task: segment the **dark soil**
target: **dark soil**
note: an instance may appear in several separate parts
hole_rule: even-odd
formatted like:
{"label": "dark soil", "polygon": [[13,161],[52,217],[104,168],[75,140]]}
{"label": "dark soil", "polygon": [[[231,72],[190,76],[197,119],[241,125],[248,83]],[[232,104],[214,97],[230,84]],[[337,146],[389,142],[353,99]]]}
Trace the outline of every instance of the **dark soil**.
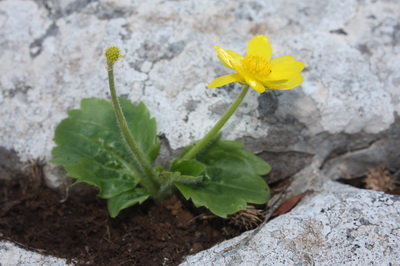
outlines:
{"label": "dark soil", "polygon": [[60,194],[34,182],[27,182],[27,178],[15,178],[9,184],[0,183],[0,237],[11,241],[25,248],[67,259],[71,262],[82,265],[177,265],[182,261],[183,257],[200,251],[243,232],[221,218],[201,219],[195,217],[201,214],[201,209],[194,208],[190,203],[174,195],[160,206],[150,202],[124,210],[116,219],[109,218],[105,202],[93,196],[88,200],[76,199],[72,197],[63,200]]}
{"label": "dark soil", "polygon": [[[263,215],[268,216],[263,206],[261,217],[258,209],[233,215],[230,219],[223,219],[210,215],[206,209],[194,207],[191,203],[176,195],[168,199],[160,206],[150,201],[143,204],[126,209],[115,219],[109,217],[105,201],[97,198],[94,193],[81,197],[72,196],[66,197],[51,190],[42,184],[41,161],[37,162],[31,166],[32,173],[29,175],[19,174],[11,178],[11,182],[1,181],[4,173],[0,173],[0,239],[9,240],[26,249],[63,258],[77,265],[178,265],[186,256],[208,248],[222,241],[238,235],[244,231],[258,226],[263,220]],[[349,177],[339,181],[365,188],[370,188],[399,195],[400,171],[392,172],[382,169],[373,169],[367,174],[357,177]],[[301,199],[302,194],[288,199],[276,209],[275,215],[286,213]],[[272,186],[275,196],[283,192],[291,180],[282,180]],[[268,209],[269,217],[274,213],[274,209]]]}

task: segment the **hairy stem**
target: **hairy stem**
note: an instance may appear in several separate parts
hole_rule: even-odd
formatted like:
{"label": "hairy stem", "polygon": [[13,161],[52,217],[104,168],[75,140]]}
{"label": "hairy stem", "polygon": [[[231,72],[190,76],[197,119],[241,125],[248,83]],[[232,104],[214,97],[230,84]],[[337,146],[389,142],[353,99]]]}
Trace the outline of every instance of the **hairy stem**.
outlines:
{"label": "hairy stem", "polygon": [[108,62],[108,74],[109,86],[111,95],[112,103],[116,116],[120,130],[130,149],[134,159],[139,168],[141,175],[140,177],[141,181],[140,183],[145,187],[150,194],[154,196],[157,195],[160,185],[156,181],[152,169],[151,165],[143,153],[138,146],[136,141],[134,137],[131,133],[125,118],[117,96],[114,81],[113,64]]}

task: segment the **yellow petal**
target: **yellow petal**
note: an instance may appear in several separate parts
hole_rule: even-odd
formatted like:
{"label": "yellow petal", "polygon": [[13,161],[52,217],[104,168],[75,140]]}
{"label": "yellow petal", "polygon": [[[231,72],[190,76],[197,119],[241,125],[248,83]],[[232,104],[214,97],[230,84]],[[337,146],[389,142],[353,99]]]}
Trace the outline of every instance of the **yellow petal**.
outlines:
{"label": "yellow petal", "polygon": [[283,71],[284,72],[272,71],[271,72],[268,76],[268,81],[272,81],[272,82],[280,80],[289,80],[293,73],[297,73],[295,72]]}
{"label": "yellow petal", "polygon": [[296,72],[278,72],[280,73],[274,72],[276,73],[271,73],[269,76],[270,80],[263,82],[266,86],[274,89],[283,90],[287,90],[292,89],[302,84],[302,83],[304,79],[302,75],[300,73]]}
{"label": "yellow petal", "polygon": [[270,60],[272,53],[272,49],[269,41],[266,36],[262,35],[259,35],[254,37],[249,41],[247,51],[247,55],[258,56],[260,56],[268,60]]}
{"label": "yellow petal", "polygon": [[263,84],[259,81],[255,79],[250,78],[252,77],[244,76],[245,80],[248,85],[258,92],[262,93],[266,90]]}
{"label": "yellow petal", "polygon": [[211,82],[208,84],[208,88],[213,88],[220,87],[233,82],[239,82],[243,80],[243,78],[240,74],[236,73],[232,74],[226,75],[215,79]]}
{"label": "yellow petal", "polygon": [[280,63],[288,61],[295,61],[297,60],[293,57],[295,56],[288,55],[284,55],[286,56],[281,56],[276,58],[272,60],[271,59],[271,64],[272,62],[279,63]]}
{"label": "yellow petal", "polygon": [[235,60],[240,60],[244,58],[243,56],[231,50],[226,50],[227,53],[233,57],[231,58],[237,59]]}
{"label": "yellow petal", "polygon": [[225,50],[218,46],[214,46],[215,50],[216,49],[218,57],[220,60],[224,65],[225,66],[229,68],[234,69],[233,64],[232,66],[233,61],[238,61],[244,57],[233,51],[229,50]]}
{"label": "yellow petal", "polygon": [[241,59],[243,59],[243,56],[231,50],[225,50],[225,52],[229,54],[233,59],[237,59],[234,61],[230,61],[231,65],[231,66],[224,62],[222,58],[218,55],[218,57],[220,60],[224,65],[224,66],[229,68],[234,69],[234,66],[231,64],[234,64],[234,62],[240,62]]}
{"label": "yellow petal", "polygon": [[304,68],[304,63],[302,62],[296,61],[296,60],[293,56],[287,55],[286,56],[282,56],[274,59],[271,61],[271,68],[272,72],[299,72],[303,70]]}

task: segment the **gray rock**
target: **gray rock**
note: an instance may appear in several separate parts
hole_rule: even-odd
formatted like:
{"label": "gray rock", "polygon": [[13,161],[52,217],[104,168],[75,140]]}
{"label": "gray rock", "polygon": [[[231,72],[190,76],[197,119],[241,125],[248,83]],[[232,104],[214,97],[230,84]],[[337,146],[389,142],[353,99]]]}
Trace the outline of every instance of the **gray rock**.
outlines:
{"label": "gray rock", "polygon": [[186,258],[181,266],[192,265],[399,265],[400,257],[399,251],[400,234],[398,225],[400,221],[400,197],[371,190],[363,190],[328,180],[314,163],[297,174],[291,188],[293,195],[306,191],[305,195],[297,206],[288,213],[281,215],[255,230],[247,232],[233,239],[228,240],[209,249]]}
{"label": "gray rock", "polygon": [[22,160],[50,155],[54,127],[66,116],[66,111],[78,107],[81,98],[97,96],[108,99],[108,92],[102,52],[105,47],[112,44],[120,45],[127,57],[121,64],[125,67],[116,71],[118,91],[135,102],[145,101],[158,121],[160,133],[165,135],[172,149],[180,148],[203,136],[238,93],[239,87],[231,85],[220,89],[206,89],[206,84],[219,75],[230,73],[218,61],[212,46],[217,44],[225,48],[244,53],[248,40],[256,34],[266,34],[270,39],[276,56],[292,54],[306,63],[305,82],[301,87],[290,91],[275,91],[261,95],[252,91],[225,130],[225,137],[232,139],[243,138],[250,148],[258,152],[301,153],[320,156],[322,161],[340,149],[361,149],[371,141],[395,137],[378,135],[396,124],[400,105],[398,60],[399,55],[398,28],[395,22],[399,20],[400,4],[389,1],[372,2],[355,0],[300,3],[294,0],[271,3],[260,1],[245,3],[238,1],[204,1],[200,4],[190,1],[178,5],[171,2],[158,3],[155,11],[153,2],[108,1],[1,1],[0,6],[0,56],[2,60],[0,84],[0,114],[3,122],[0,143],[4,148],[16,150]]}
{"label": "gray rock", "polygon": [[399,265],[400,257],[399,251],[400,235],[399,227],[400,219],[400,197],[388,195],[380,192],[369,190],[362,190],[328,181],[321,190],[303,198],[300,204],[289,213],[280,216],[267,223],[258,230],[247,232],[238,237],[226,241],[212,248],[189,257],[180,265],[184,266],[195,265]]}
{"label": "gray rock", "polygon": [[45,256],[39,253],[25,250],[11,243],[3,241],[0,241],[0,264],[3,266],[13,266],[17,265],[20,266],[43,265],[62,266],[66,265],[70,265],[63,259],[57,258],[50,256]]}

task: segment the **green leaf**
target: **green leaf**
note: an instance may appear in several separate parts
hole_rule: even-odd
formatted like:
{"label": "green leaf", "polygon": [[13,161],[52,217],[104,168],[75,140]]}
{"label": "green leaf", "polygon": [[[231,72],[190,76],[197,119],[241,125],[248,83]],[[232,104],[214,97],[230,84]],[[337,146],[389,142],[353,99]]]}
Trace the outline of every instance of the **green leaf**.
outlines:
{"label": "green leaf", "polygon": [[[241,210],[246,209],[247,203],[262,204],[267,202],[270,196],[270,192],[268,186],[261,176],[267,174],[271,168],[267,163],[255,155],[243,149],[243,144],[239,142],[223,140],[216,140],[205,149],[201,151],[195,159],[206,167],[206,174],[208,178],[206,182],[195,184],[175,184],[187,200],[191,198],[193,202],[197,207],[204,206],[218,216],[223,217]],[[178,166],[175,170],[185,174],[185,169]]]}
{"label": "green leaf", "polygon": [[[119,130],[111,103],[107,101],[95,98],[82,99],[80,109],[68,111],[68,117],[57,126],[54,139],[57,145],[52,151],[53,158],[51,162],[56,164],[63,165],[69,177],[76,178],[78,182],[85,182],[100,188],[99,197],[110,199],[124,193],[135,189],[139,181],[139,170]],[[150,113],[143,102],[136,106],[123,97],[119,99],[129,127],[139,146],[148,160],[152,164],[158,155],[160,142],[157,136],[156,121],[150,117]]]}
{"label": "green leaf", "polygon": [[107,201],[107,206],[111,217],[114,218],[118,215],[120,211],[133,205],[142,203],[143,202],[151,196],[143,190],[138,188],[139,189],[129,190],[131,191],[126,191],[112,198]]}
{"label": "green leaf", "polygon": [[201,163],[197,161],[193,160],[185,160],[181,161],[179,160],[175,160],[172,165],[171,167],[171,171],[181,171],[181,172],[191,176],[199,176],[203,174],[206,169],[206,167]]}

